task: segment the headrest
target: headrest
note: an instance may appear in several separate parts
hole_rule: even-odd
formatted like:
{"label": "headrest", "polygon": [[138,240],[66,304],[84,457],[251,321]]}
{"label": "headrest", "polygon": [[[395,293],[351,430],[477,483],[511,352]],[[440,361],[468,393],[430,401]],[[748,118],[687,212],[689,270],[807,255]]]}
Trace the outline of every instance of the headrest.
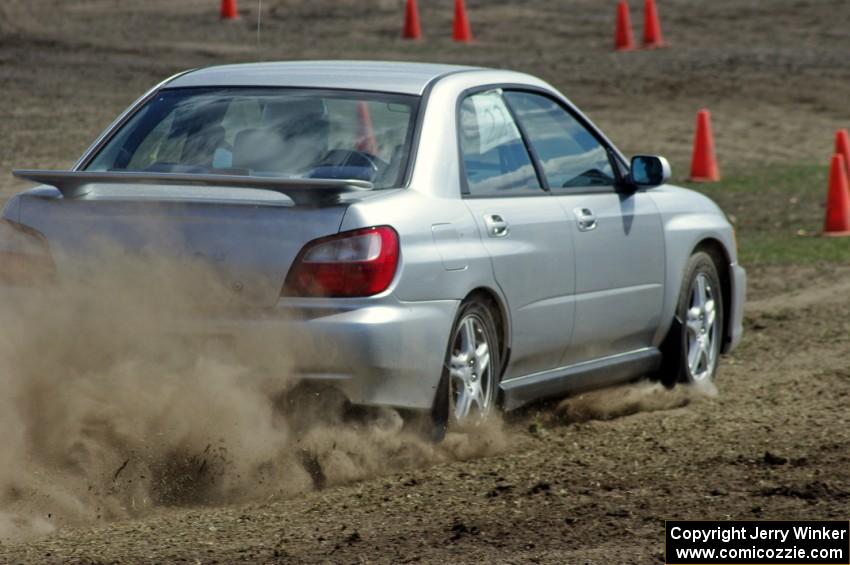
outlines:
{"label": "headrest", "polygon": [[459,127],[461,133],[463,154],[467,155],[478,155],[481,151],[481,144],[478,118],[474,103],[471,97],[467,97],[461,104],[460,121]]}
{"label": "headrest", "polygon": [[325,118],[327,110],[323,100],[318,98],[292,97],[267,101],[263,111],[263,122],[266,127],[275,127],[286,126],[295,122],[310,121]]}
{"label": "headrest", "polygon": [[183,148],[182,157],[183,162],[187,164],[200,165],[211,165],[213,160],[216,149],[224,143],[226,134],[225,129],[221,126],[212,126],[188,136]]}
{"label": "headrest", "polygon": [[244,129],[235,136],[233,147],[233,167],[261,171],[275,171],[274,163],[284,154],[284,144],[279,134],[274,130],[267,128]]}

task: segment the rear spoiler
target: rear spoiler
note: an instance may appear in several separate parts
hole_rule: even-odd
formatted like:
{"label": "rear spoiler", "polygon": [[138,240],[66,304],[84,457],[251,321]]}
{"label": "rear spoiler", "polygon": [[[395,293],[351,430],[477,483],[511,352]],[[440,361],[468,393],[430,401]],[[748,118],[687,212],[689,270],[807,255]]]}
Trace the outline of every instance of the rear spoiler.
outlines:
{"label": "rear spoiler", "polygon": [[276,192],[285,195],[297,204],[318,204],[333,200],[342,194],[370,190],[375,186],[368,181],[349,179],[304,179],[207,174],[133,172],[54,171],[47,170],[13,170],[13,176],[57,188],[65,198],[81,198],[89,192],[92,185],[101,184],[134,184],[179,186],[222,187],[238,189],[256,189]]}

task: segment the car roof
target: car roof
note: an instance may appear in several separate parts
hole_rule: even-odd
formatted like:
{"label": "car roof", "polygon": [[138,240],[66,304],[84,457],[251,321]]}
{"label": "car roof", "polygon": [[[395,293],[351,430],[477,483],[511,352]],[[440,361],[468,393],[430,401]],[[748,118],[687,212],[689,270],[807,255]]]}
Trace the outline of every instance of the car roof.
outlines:
{"label": "car roof", "polygon": [[217,66],[190,71],[178,76],[167,84],[165,88],[221,86],[259,86],[320,88],[361,90],[405,94],[421,95],[429,83],[442,76],[455,73],[485,70],[479,67],[424,63],[381,61],[296,61],[292,62],[268,62]]}

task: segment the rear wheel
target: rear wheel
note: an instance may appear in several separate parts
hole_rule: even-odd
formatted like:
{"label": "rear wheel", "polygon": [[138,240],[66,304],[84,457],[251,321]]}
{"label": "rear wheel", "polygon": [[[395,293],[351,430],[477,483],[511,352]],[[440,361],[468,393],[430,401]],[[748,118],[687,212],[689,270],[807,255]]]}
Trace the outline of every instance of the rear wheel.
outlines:
{"label": "rear wheel", "polygon": [[499,377],[501,370],[498,335],[492,313],[483,301],[473,299],[462,304],[451,332],[442,375],[432,410],[433,438],[438,441],[443,438],[448,428],[460,424],[481,421],[495,410]]}
{"label": "rear wheel", "polygon": [[691,255],[684,277],[673,325],[663,346],[664,362],[662,377],[664,384],[671,387],[679,382],[690,383],[698,383],[709,382],[714,380],[723,337],[723,307],[724,299],[717,269],[711,257],[702,251]]}

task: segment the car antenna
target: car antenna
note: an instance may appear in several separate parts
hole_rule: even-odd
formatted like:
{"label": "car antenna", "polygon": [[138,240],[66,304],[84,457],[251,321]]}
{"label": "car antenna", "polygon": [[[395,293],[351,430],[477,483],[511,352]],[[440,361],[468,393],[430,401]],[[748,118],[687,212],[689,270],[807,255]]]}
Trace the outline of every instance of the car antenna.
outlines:
{"label": "car antenna", "polygon": [[258,0],[257,25],[257,59],[260,60],[261,58],[261,34],[262,12],[262,0]]}

